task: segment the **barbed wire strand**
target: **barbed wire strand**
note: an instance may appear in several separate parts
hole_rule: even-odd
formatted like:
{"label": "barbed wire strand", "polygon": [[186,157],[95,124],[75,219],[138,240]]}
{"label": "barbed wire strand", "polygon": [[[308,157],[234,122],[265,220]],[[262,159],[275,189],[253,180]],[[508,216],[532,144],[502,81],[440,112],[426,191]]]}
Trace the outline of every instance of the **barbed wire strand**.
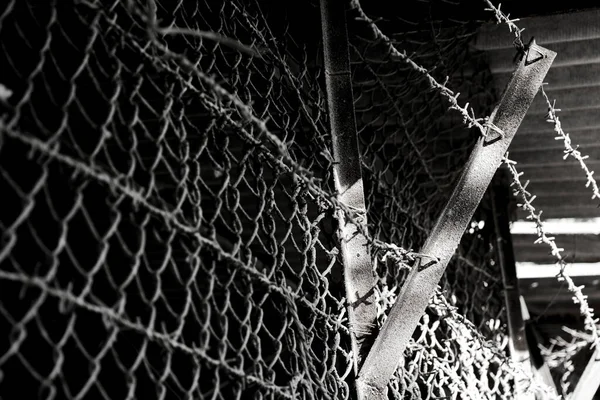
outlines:
{"label": "barbed wire strand", "polygon": [[[426,69],[413,61],[405,51],[399,51],[392,43],[391,39],[385,35],[363,11],[358,0],[353,0],[352,5],[359,13],[362,19],[368,22],[375,37],[385,43],[390,53],[407,63],[410,67],[424,75],[432,88],[437,90],[450,104],[449,108],[457,111],[462,115],[464,124],[469,128],[476,127],[482,135],[486,137],[486,128],[497,131],[489,122],[489,118],[477,118],[468,103],[461,107],[458,102],[459,93],[456,94],[446,86],[447,81],[443,84],[439,83]],[[600,344],[600,339],[596,325],[598,321],[594,319],[593,310],[587,303],[587,296],[583,295],[582,290],[583,286],[577,287],[565,270],[566,265],[560,254],[563,249],[559,249],[553,239],[545,235],[539,213],[535,215],[535,209],[531,204],[535,196],[528,199],[528,193],[518,180],[519,175],[514,162],[505,157],[504,159],[512,173],[514,182],[517,186],[520,193],[524,198],[523,208],[531,212],[530,216],[536,223],[539,238],[536,243],[543,242],[551,246],[553,256],[557,255],[562,268],[557,276],[560,281],[566,281],[569,289],[574,295],[574,301],[580,305],[580,310],[585,321],[586,328],[592,332],[594,346]],[[524,29],[520,29],[515,23],[520,19],[512,19],[500,10],[500,5],[496,8],[489,0],[485,0],[489,7],[485,9],[494,12],[498,23],[506,23],[509,29],[515,36],[514,46],[519,50],[525,49],[522,37]],[[588,185],[590,184],[589,177],[593,174],[588,171]]]}
{"label": "barbed wire strand", "polygon": [[554,130],[557,135],[554,140],[562,140],[564,145],[564,153],[563,160],[565,160],[569,157],[572,157],[579,162],[581,169],[585,172],[586,178],[585,188],[591,188],[593,194],[591,199],[600,199],[600,191],[597,182],[594,177],[594,171],[590,171],[585,161],[590,156],[584,155],[579,151],[579,144],[573,147],[571,138],[569,133],[565,133],[562,127],[562,124],[557,114],[561,110],[556,108],[556,99],[551,102],[542,85],[541,92],[548,106],[548,117],[546,121],[554,124]]}
{"label": "barbed wire strand", "polygon": [[351,5],[359,14],[360,18],[370,26],[372,33],[378,41],[384,43],[388,50],[389,54],[403,61],[414,70],[422,74],[427,80],[431,88],[443,96],[449,104],[449,109],[457,111],[462,116],[464,124],[469,128],[477,128],[482,136],[486,137],[488,128],[502,135],[502,132],[491,124],[488,117],[482,118],[476,118],[474,110],[470,107],[468,101],[463,107],[459,104],[458,99],[461,93],[456,93],[446,86],[449,79],[447,76],[444,83],[438,82],[429,72],[426,68],[420,65],[410,58],[406,51],[398,50],[391,39],[381,31],[372,19],[367,16],[360,4],[359,0],[352,0]]}
{"label": "barbed wire strand", "polygon": [[[508,152],[503,160],[509,169],[513,178],[512,186],[516,186],[515,193],[521,196],[522,202],[518,205],[529,214],[527,218],[535,223],[538,237],[535,243],[545,243],[550,247],[552,255],[556,257],[560,269],[557,278],[560,282],[566,282],[568,290],[572,293],[574,302],[579,305],[581,314],[584,318],[584,324],[586,328],[592,335],[591,340],[594,347],[600,345],[600,337],[597,326],[598,319],[594,317],[593,309],[588,305],[587,296],[582,293],[583,286],[576,286],[571,277],[564,271],[567,265],[561,253],[565,249],[559,248],[553,238],[546,235],[541,218],[542,210],[537,213],[535,207],[531,204],[536,197],[527,191],[528,181],[523,185],[520,181],[520,177],[524,174],[516,169],[516,161],[508,159]],[[554,105],[550,102],[542,88],[542,92],[549,105],[549,122],[554,122],[556,131],[565,143],[566,153],[565,160],[569,154],[579,160],[588,176],[588,182],[586,186],[590,185],[593,173],[588,170],[583,161],[586,157],[582,157],[580,153],[575,154],[576,149],[572,148],[570,139],[562,130]],[[518,48],[523,46],[522,35],[524,29],[520,29],[516,24],[520,19],[510,19],[509,15],[503,13],[500,8],[500,3],[497,8],[490,0],[484,0],[489,7],[485,9],[495,14],[497,24],[504,23],[515,36],[515,46]],[[596,195],[598,190],[597,186],[593,186],[594,192],[592,199],[600,197]]]}
{"label": "barbed wire strand", "polygon": [[488,7],[484,9],[493,13],[496,19],[496,24],[506,24],[510,32],[514,34],[515,38],[514,45],[518,50],[523,50],[525,47],[524,43],[522,39],[522,35],[525,30],[524,28],[519,28],[515,23],[521,20],[517,18],[511,19],[509,14],[504,14],[501,10],[501,3],[499,3],[497,8],[490,0],[484,0]]}
{"label": "barbed wire strand", "polygon": [[287,387],[280,387],[249,374],[245,371],[229,366],[221,361],[211,357],[201,348],[192,348],[177,340],[172,335],[158,332],[144,325],[140,322],[133,322],[110,308],[89,303],[67,290],[55,288],[48,285],[46,281],[40,277],[30,276],[0,270],[0,279],[8,281],[17,282],[30,286],[36,287],[45,293],[63,302],[67,302],[93,313],[100,315],[105,323],[117,323],[121,325],[125,328],[130,329],[145,336],[149,339],[158,342],[171,349],[181,351],[191,356],[199,358],[213,366],[222,369],[238,378],[260,386],[285,398],[293,399],[294,397],[286,392]]}
{"label": "barbed wire strand", "polygon": [[521,202],[517,205],[530,214],[526,217],[535,223],[538,238],[534,243],[544,243],[550,247],[551,253],[557,260],[559,271],[556,276],[559,282],[566,282],[567,288],[573,295],[573,301],[577,304],[579,304],[580,312],[584,319],[585,328],[592,334],[590,340],[594,346],[600,346],[600,336],[596,325],[599,320],[594,317],[593,308],[590,307],[587,301],[587,296],[583,294],[584,285],[577,286],[565,270],[568,265],[561,253],[564,249],[558,247],[553,237],[546,234],[541,218],[542,210],[536,213],[536,210],[532,203],[537,197],[526,191],[529,181],[524,184],[521,183],[520,178],[524,172],[518,172],[515,166],[517,161],[510,160],[507,153],[503,160],[511,173],[513,180],[511,186],[515,186],[515,195],[521,196]]}
{"label": "barbed wire strand", "polygon": [[[198,94],[203,105],[217,113],[236,128],[247,141],[260,149],[267,159],[298,178],[310,194],[325,202],[329,207],[346,212],[349,218],[360,217],[356,212],[337,202],[334,194],[323,189],[310,170],[303,167],[290,156],[286,144],[267,128],[268,119],[257,117],[250,104],[241,100],[236,93],[229,91],[208,73],[204,72],[182,54],[176,53],[158,41],[155,34],[152,43],[162,56],[148,56],[154,66],[167,71],[173,61],[187,73],[191,71],[214,96],[207,96],[204,88],[195,86],[179,71],[173,73],[184,86]],[[127,177],[113,176],[83,162],[59,152],[58,144],[45,142],[27,133],[0,125],[0,132],[29,146],[42,154],[70,167],[78,172],[128,196],[135,205],[141,205],[151,213],[163,219],[168,227],[190,234],[203,244],[217,252],[218,256],[239,267],[271,290],[304,303],[316,314],[326,318],[338,329],[347,334],[342,316],[335,318],[321,310],[303,296],[284,286],[280,286],[233,255],[225,251],[218,242],[202,236],[199,228],[182,222],[176,213],[158,206],[149,198],[150,194],[136,189],[126,182],[131,181]],[[404,61],[413,69],[426,77],[432,89],[439,92],[450,104],[449,108],[456,110],[462,115],[465,126],[478,128],[482,135],[493,126],[489,126],[486,119],[477,119],[469,105],[459,106],[458,95],[447,87],[434,79],[427,70],[410,59],[404,51]],[[72,302],[93,312],[104,312],[107,318],[120,317],[105,307],[83,303],[83,296],[76,296],[69,291],[63,291],[50,286],[42,279],[3,271],[0,278],[38,287],[42,290],[63,300]],[[472,340],[486,348],[493,349],[499,360],[510,365],[510,360],[496,344],[487,340],[479,331],[475,325],[449,304],[441,291],[437,291],[434,298],[447,309],[450,320],[460,329],[465,329],[471,333]],[[369,236],[372,247],[384,249],[398,264],[420,255],[390,243],[383,243]],[[233,106],[235,114],[259,128],[259,136],[255,137],[231,116],[230,110],[219,103],[223,100]],[[135,325],[132,321],[120,321],[124,326],[149,335],[149,339],[162,341],[166,339],[160,333],[150,332],[148,327]],[[157,33],[156,16],[140,13],[141,20],[147,22],[151,32]],[[464,388],[464,375],[460,376],[447,368],[448,376],[444,378]],[[371,26],[380,34],[379,39],[402,56],[387,36],[383,35],[373,21],[369,19]],[[286,397],[285,387],[277,387],[266,381],[269,390]],[[264,136],[276,148],[276,156],[262,140]],[[238,377],[243,371],[235,370],[227,372]],[[383,301],[389,302],[386,293],[382,292]],[[145,55],[147,46],[139,46]],[[102,6],[99,1],[92,6],[98,8]],[[513,370],[512,376],[517,377],[519,371]],[[356,222],[357,229],[362,229],[362,225]],[[190,354],[189,349],[180,348]],[[251,375],[247,381],[253,383]],[[87,1],[77,2],[87,5]],[[177,344],[169,343],[178,349]],[[429,350],[422,346],[421,351]]]}
{"label": "barbed wire strand", "polygon": [[268,287],[271,291],[294,298],[303,303],[319,316],[335,326],[340,325],[338,321],[318,308],[307,299],[297,294],[286,286],[279,286],[269,280],[266,276],[226,251],[222,247],[216,240],[210,239],[201,235],[201,228],[190,226],[177,220],[177,216],[150,203],[142,192],[126,184],[126,179],[112,176],[104,172],[98,170],[59,152],[56,147],[51,147],[46,143],[30,135],[10,129],[0,119],[0,132],[29,146],[40,153],[72,168],[75,174],[82,174],[101,183],[108,185],[111,189],[120,192],[129,198],[134,205],[141,205],[151,213],[161,218],[172,227],[184,233],[192,235],[200,243],[211,248],[221,257],[227,260],[243,271]]}

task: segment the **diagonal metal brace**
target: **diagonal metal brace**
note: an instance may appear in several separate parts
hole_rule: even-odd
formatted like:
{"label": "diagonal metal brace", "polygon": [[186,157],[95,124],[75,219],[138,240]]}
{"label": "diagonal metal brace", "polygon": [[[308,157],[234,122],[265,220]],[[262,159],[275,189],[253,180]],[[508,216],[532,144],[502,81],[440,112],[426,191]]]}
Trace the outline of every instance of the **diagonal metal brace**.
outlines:
{"label": "diagonal metal brace", "polygon": [[592,354],[573,392],[568,397],[569,400],[592,400],[600,387],[600,348],[596,346],[592,349]]}
{"label": "diagonal metal brace", "polygon": [[489,120],[491,126],[503,133],[493,140],[485,137],[492,136],[488,125],[488,134],[480,138],[473,150],[455,189],[433,228],[420,253],[430,255],[432,259],[422,260],[428,264],[426,268],[415,266],[410,273],[399,294],[398,298],[364,362],[356,381],[359,400],[380,400],[387,399],[387,385],[401,361],[406,347],[436,288],[468,225],[514,136],[542,83],[555,57],[556,53],[532,43],[532,49],[520,61],[498,104],[492,113]]}

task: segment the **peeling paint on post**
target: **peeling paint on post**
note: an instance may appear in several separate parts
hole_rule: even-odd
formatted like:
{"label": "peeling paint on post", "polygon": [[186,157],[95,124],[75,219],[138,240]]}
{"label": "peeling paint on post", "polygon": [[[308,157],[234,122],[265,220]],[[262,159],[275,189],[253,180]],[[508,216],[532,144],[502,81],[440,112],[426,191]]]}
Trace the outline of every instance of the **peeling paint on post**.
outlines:
{"label": "peeling paint on post", "polygon": [[[321,15],[328,105],[333,146],[334,170],[334,179],[338,200],[358,214],[356,221],[366,231],[366,210],[357,137],[351,80],[348,39],[346,23],[346,0],[321,0]],[[341,255],[344,268],[344,275],[355,371],[357,372],[375,336],[376,306],[374,292],[376,282],[366,237],[358,231],[354,222],[348,220],[342,211],[338,211],[339,232],[341,243]]]}
{"label": "peeling paint on post", "polygon": [[[490,127],[487,131],[487,137],[481,137],[475,146],[455,189],[433,228],[420,253],[430,256],[430,259],[418,260],[400,291],[398,298],[359,372],[357,383],[359,400],[387,400],[387,386],[394,372],[400,363],[405,349],[436,288],[468,225],[529,107],[540,87],[555,57],[556,53],[532,43],[530,50],[519,63],[499,103],[490,116]],[[421,264],[431,264],[426,268],[420,268]]]}

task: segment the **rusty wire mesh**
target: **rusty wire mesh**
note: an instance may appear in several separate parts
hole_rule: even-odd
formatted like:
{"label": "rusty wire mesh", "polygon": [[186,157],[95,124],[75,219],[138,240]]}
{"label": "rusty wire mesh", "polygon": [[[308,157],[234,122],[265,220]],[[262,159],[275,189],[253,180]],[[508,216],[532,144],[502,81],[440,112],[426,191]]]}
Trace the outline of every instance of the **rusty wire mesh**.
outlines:
{"label": "rusty wire mesh", "polygon": [[[353,398],[353,376],[334,212],[330,138],[323,71],[318,3],[261,1],[28,1],[11,0],[0,6],[0,65],[3,94],[0,118],[0,191],[2,195],[0,269],[0,398],[110,399]],[[477,137],[417,73],[390,55],[351,8],[348,13],[355,101],[371,236],[385,243],[418,250],[447,198]],[[504,355],[506,332],[501,281],[493,246],[493,231],[485,199],[440,285],[445,297],[437,296],[421,321],[390,388],[390,398],[511,398],[514,373]],[[415,1],[414,20],[377,19],[398,48],[405,49],[438,77],[450,76],[448,86],[461,92],[480,115],[487,115],[494,101],[485,60],[467,46],[478,24],[456,21],[449,25],[431,15],[433,6],[460,16],[460,4]],[[406,273],[407,263],[373,254],[380,277],[381,321]],[[215,32],[260,49],[260,58],[190,32],[194,30]],[[162,36],[152,24],[155,17],[159,26],[191,30]],[[285,144],[284,153],[267,138],[269,133]],[[226,93],[234,94],[247,108],[240,108]],[[373,8],[373,17],[387,15]]]}

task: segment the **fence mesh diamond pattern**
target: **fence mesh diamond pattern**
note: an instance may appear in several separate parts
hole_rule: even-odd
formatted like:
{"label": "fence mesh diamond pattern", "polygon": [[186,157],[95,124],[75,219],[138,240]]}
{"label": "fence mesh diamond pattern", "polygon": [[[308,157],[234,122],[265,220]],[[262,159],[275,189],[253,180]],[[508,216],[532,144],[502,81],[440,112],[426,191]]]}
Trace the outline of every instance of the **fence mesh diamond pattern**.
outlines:
{"label": "fence mesh diamond pattern", "polygon": [[[261,398],[315,399],[354,398],[353,375],[336,225],[330,137],[324,78],[318,3],[263,0],[112,0],[10,0],[0,5],[0,83],[3,89],[0,104],[0,329],[0,399],[240,399]],[[366,21],[350,7],[348,15],[354,94],[371,237],[381,242],[418,250],[452,189],[476,138],[418,72],[389,52],[390,42],[377,38]],[[390,399],[511,398],[513,374],[505,356],[506,329],[500,275],[495,259],[492,223],[468,231],[441,283],[441,296],[435,297],[415,333],[389,390]],[[397,47],[414,53],[414,59],[441,77],[486,115],[494,102],[484,58],[467,47],[477,24],[457,21],[446,27],[430,11],[461,8],[457,3],[410,1],[416,20],[394,19],[367,9]],[[372,251],[380,281],[381,318],[405,276],[408,264]],[[260,57],[241,50],[218,37],[231,38],[254,48]],[[485,199],[474,222],[486,221],[489,210]]]}

